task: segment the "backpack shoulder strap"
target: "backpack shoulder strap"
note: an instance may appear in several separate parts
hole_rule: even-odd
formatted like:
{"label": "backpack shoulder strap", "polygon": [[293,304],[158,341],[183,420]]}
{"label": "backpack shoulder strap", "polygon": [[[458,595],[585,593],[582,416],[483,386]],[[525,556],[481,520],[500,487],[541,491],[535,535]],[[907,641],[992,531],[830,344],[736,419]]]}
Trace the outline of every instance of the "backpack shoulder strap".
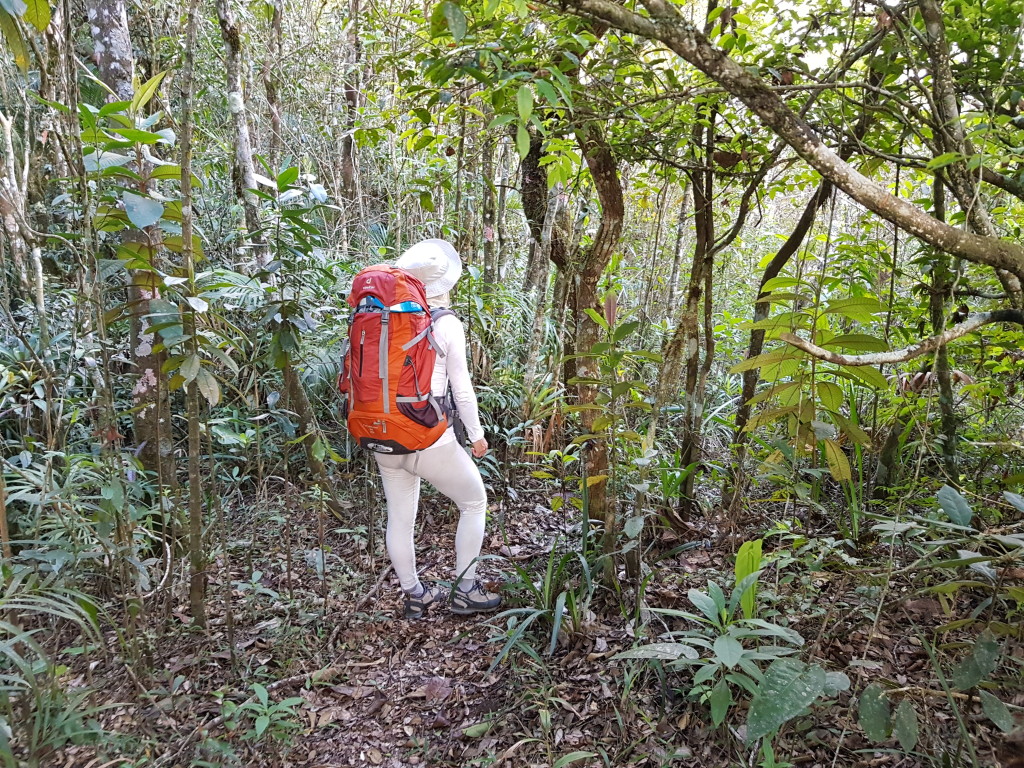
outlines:
{"label": "backpack shoulder strap", "polygon": [[449,308],[432,308],[430,311],[431,321],[434,322],[445,316],[451,316],[458,317],[456,313]]}

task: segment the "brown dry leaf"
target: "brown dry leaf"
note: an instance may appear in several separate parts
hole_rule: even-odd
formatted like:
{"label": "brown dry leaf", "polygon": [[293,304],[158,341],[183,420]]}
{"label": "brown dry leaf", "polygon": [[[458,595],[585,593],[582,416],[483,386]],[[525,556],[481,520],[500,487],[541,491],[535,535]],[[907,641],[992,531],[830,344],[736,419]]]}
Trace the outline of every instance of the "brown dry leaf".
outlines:
{"label": "brown dry leaf", "polygon": [[383,761],[383,755],[378,749],[374,748],[367,749],[366,757],[372,764],[376,765],[380,765]]}
{"label": "brown dry leaf", "polygon": [[443,677],[434,677],[429,679],[425,686],[425,695],[428,701],[441,701],[448,697],[452,692],[452,688]]}

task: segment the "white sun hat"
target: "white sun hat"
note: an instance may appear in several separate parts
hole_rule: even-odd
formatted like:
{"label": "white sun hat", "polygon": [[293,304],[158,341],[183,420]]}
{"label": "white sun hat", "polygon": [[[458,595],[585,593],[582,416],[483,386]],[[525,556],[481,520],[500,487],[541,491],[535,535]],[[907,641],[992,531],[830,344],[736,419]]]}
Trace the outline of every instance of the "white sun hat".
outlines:
{"label": "white sun hat", "polygon": [[411,273],[424,284],[426,298],[432,298],[442,296],[450,291],[461,276],[463,268],[460,256],[454,246],[446,240],[433,238],[423,240],[409,247],[395,262],[395,266]]}

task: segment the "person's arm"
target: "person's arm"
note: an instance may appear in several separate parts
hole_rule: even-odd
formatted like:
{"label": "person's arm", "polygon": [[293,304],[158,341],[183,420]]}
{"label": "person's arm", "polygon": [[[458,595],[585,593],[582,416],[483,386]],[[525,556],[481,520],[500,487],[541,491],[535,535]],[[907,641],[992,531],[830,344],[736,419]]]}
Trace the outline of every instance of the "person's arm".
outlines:
{"label": "person's arm", "polygon": [[466,352],[466,337],[461,321],[455,316],[446,315],[437,321],[436,331],[444,336],[444,346],[447,350],[445,361],[447,375],[455,403],[472,445],[474,456],[483,456],[487,450],[487,445],[480,422],[477,399],[473,389],[468,367]]}

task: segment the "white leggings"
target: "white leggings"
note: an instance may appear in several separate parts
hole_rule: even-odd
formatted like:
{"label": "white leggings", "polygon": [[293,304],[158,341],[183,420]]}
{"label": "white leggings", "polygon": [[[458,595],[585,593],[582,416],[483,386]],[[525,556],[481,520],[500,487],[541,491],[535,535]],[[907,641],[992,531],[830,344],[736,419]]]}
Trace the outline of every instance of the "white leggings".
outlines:
{"label": "white leggings", "polygon": [[421,478],[426,480],[458,506],[460,514],[456,535],[456,578],[471,579],[475,578],[476,560],[480,553],[485,529],[486,493],[479,471],[464,449],[454,439],[416,453],[404,455],[374,454],[380,470],[388,512],[386,547],[402,588],[408,591],[415,589],[419,582],[416,570],[414,535]]}

